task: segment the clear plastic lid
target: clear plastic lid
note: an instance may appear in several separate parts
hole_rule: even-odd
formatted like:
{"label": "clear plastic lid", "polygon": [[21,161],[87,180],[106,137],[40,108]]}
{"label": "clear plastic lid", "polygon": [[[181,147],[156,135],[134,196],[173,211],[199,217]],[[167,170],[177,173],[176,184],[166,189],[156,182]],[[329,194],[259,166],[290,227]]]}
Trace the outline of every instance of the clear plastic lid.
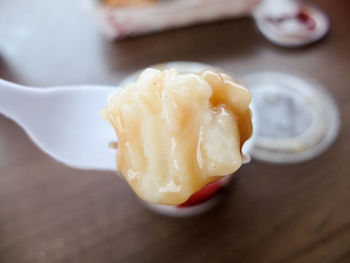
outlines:
{"label": "clear plastic lid", "polygon": [[318,83],[312,80],[285,73],[277,72],[261,72],[247,75],[241,79],[252,93],[252,102],[254,133],[254,144],[249,154],[254,158],[269,162],[284,163],[290,163],[299,162],[311,159],[317,156],[326,150],[332,143],[335,139],[338,133],[340,124],[339,117],[339,113],[334,100],[330,94]]}

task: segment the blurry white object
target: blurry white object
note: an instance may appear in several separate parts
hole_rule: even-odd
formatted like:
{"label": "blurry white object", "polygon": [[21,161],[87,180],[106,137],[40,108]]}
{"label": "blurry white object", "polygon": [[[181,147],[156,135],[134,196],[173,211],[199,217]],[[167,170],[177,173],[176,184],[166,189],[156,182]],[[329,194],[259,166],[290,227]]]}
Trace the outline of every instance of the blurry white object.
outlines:
{"label": "blurry white object", "polygon": [[130,36],[137,35],[173,28],[185,26],[192,24],[240,16],[249,15],[253,9],[261,0],[183,0],[161,1],[146,5],[121,7],[119,6],[114,7],[105,5],[100,0],[82,0],[85,6],[89,5],[94,14],[97,18],[108,37],[119,39]]}
{"label": "blurry white object", "polygon": [[108,95],[118,90],[118,88],[105,86],[77,86],[55,87],[45,89],[22,86],[6,81],[0,79],[0,113],[12,119],[23,128],[30,137],[42,150],[53,158],[67,165],[77,168],[84,169],[107,170],[116,171],[115,151],[109,147],[110,142],[116,141],[115,133],[112,127],[99,116],[99,111],[105,107]]}
{"label": "blurry white object", "polygon": [[306,45],[314,42],[322,38],[329,31],[329,20],[326,14],[320,9],[313,5],[301,3],[299,1],[287,0],[264,0],[254,12],[254,18],[259,29],[268,40],[278,45],[289,47],[296,47]]}

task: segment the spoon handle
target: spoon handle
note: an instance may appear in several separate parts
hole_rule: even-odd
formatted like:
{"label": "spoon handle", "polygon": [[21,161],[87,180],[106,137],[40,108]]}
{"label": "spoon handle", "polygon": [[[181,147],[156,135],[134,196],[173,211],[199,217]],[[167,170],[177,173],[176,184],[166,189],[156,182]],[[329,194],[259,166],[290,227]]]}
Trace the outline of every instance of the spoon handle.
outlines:
{"label": "spoon handle", "polygon": [[20,112],[28,110],[28,107],[30,107],[33,101],[33,97],[36,97],[36,95],[43,92],[43,90],[19,85],[2,79],[0,79],[0,113],[12,119],[17,119],[17,117]]}

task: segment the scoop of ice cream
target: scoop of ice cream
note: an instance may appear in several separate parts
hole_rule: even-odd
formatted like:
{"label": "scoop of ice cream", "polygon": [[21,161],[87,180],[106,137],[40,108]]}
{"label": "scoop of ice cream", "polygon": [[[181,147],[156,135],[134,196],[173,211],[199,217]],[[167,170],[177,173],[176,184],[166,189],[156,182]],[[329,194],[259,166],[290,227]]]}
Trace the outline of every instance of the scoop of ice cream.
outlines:
{"label": "scoop of ice cream", "polygon": [[206,185],[236,171],[242,164],[241,146],[251,136],[252,128],[250,111],[248,107],[251,100],[250,92],[228,75],[205,70],[199,74],[181,74],[175,69],[161,71],[149,68],[142,73],[136,82],[126,87],[119,93],[112,95],[109,99],[108,106],[102,111],[103,115],[114,127],[118,136],[119,144],[117,155],[117,165],[119,170],[139,197],[149,202],[173,205],[181,204],[193,194]]}

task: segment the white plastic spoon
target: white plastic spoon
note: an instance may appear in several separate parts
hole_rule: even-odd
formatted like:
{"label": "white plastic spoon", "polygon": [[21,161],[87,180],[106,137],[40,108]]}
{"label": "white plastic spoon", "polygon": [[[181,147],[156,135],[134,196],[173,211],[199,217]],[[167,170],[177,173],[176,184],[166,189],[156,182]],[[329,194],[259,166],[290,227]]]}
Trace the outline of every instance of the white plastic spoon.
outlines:
{"label": "white plastic spoon", "polygon": [[19,85],[0,79],[0,113],[13,120],[24,129],[29,136],[42,150],[53,158],[69,166],[81,169],[108,170],[112,170],[116,171],[115,156],[115,151],[109,147],[109,143],[116,140],[116,136],[111,125],[102,119],[99,115],[99,111],[106,106],[108,95],[119,90],[119,87],[97,86],[71,86],[43,88],[26,87]]}

